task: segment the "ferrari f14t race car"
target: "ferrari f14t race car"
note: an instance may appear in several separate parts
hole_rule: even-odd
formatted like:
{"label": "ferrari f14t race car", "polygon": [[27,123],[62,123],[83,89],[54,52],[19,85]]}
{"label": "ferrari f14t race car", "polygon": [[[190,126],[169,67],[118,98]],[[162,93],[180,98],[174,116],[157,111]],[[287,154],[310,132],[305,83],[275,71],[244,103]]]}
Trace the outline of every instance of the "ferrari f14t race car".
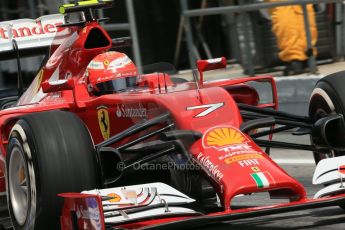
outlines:
{"label": "ferrari f14t race car", "polygon": [[[97,1],[92,0],[61,6],[61,15],[48,15],[35,20],[23,19],[0,23],[0,46],[1,58],[18,57],[18,93],[0,97],[0,128],[0,194],[2,198],[2,207],[7,209],[15,229],[182,229],[231,220],[326,206],[345,206],[345,189],[343,182],[345,171],[345,131],[343,115],[345,111],[345,94],[342,89],[345,84],[345,71],[322,78],[317,84],[310,98],[309,116],[300,116],[278,111],[277,91],[274,79],[269,76],[231,79],[208,81],[204,77],[204,72],[226,67],[226,59],[198,60],[191,82],[167,72],[167,64],[154,64],[139,73],[134,63],[124,53],[116,52],[117,48],[129,42],[129,38],[111,39],[99,23],[102,19],[96,18],[96,9],[112,6],[112,0]],[[306,196],[306,191],[302,184],[293,178],[270,158],[269,151],[271,147],[313,151],[317,165],[312,183],[325,186],[311,198]],[[23,92],[19,57],[41,48],[50,44],[49,52],[31,85]],[[234,197],[266,192],[273,198],[285,198],[288,202],[267,206],[240,208],[232,207]],[[297,135],[311,135],[311,145],[272,141],[272,134],[293,129]],[[272,100],[264,103],[253,84],[269,84],[272,94]],[[75,22],[67,20],[71,13],[80,14],[83,20]]]}

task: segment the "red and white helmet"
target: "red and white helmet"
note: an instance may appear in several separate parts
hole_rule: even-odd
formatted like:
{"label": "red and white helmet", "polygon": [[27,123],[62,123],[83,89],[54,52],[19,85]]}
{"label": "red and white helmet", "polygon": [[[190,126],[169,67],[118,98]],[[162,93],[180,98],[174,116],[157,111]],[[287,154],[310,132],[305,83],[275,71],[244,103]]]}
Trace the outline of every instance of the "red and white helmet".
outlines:
{"label": "red and white helmet", "polygon": [[123,53],[112,51],[104,53],[98,55],[88,64],[86,72],[86,77],[88,77],[89,85],[89,90],[93,92],[97,92],[102,94],[122,91],[135,86],[137,81],[137,69],[135,65],[127,55]]}

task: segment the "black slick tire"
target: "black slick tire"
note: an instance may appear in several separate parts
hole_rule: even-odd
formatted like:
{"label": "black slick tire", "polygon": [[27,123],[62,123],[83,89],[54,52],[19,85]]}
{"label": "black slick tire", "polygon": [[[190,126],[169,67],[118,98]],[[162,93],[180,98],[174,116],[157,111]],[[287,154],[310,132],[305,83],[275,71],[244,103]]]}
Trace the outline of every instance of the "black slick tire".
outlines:
{"label": "black slick tire", "polygon": [[[19,119],[12,129],[10,135],[6,159],[7,171],[8,205],[11,218],[15,229],[33,229],[37,230],[56,229],[60,229],[59,217],[60,217],[63,199],[56,195],[65,192],[80,192],[84,190],[89,190],[98,187],[97,174],[97,161],[93,142],[87,129],[81,120],[73,113],[61,111],[50,111],[26,115]],[[23,198],[27,210],[21,213],[18,208],[19,201],[14,200],[16,188],[15,181],[26,176],[25,185],[28,190],[27,195],[27,199]],[[23,169],[18,171],[18,176],[16,173],[16,159],[22,161]]]}
{"label": "black slick tire", "polygon": [[[314,89],[311,95],[309,105],[309,116],[316,121],[318,119],[333,113],[337,113],[345,115],[345,93],[344,89],[345,83],[345,71],[341,71],[327,76],[319,80]],[[324,153],[314,152],[314,157],[316,164],[321,160],[325,158],[332,157],[340,156],[345,154],[345,152],[339,151],[331,151],[328,153]]]}

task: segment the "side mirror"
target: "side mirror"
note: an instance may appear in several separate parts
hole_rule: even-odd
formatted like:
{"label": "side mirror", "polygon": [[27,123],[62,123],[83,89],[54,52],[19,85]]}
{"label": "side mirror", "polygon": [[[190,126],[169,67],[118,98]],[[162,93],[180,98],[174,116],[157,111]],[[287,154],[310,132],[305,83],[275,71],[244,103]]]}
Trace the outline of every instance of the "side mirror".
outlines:
{"label": "side mirror", "polygon": [[46,81],[42,83],[42,89],[44,93],[56,92],[68,90],[72,90],[74,87],[74,81],[71,77],[70,79],[61,80],[53,81]]}
{"label": "side mirror", "polygon": [[197,67],[199,72],[200,78],[200,84],[203,84],[203,72],[217,69],[226,68],[227,62],[226,58],[225,57],[221,57],[221,58],[210,59],[206,60],[198,60],[197,63]]}
{"label": "side mirror", "polygon": [[225,56],[220,58],[211,59],[205,60],[198,60],[197,63],[197,67],[199,72],[203,72],[207,71],[212,70],[223,68],[225,68],[227,63]]}

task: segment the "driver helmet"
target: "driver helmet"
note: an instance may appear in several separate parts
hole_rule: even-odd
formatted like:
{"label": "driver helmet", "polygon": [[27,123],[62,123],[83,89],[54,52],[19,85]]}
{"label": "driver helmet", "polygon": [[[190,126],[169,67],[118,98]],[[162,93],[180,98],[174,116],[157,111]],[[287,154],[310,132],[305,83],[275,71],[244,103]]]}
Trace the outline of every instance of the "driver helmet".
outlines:
{"label": "driver helmet", "polygon": [[97,55],[88,65],[85,74],[88,78],[89,86],[89,91],[94,93],[103,94],[116,92],[123,91],[129,88],[136,86],[137,80],[137,69],[135,65],[127,55],[123,53],[112,51]]}

